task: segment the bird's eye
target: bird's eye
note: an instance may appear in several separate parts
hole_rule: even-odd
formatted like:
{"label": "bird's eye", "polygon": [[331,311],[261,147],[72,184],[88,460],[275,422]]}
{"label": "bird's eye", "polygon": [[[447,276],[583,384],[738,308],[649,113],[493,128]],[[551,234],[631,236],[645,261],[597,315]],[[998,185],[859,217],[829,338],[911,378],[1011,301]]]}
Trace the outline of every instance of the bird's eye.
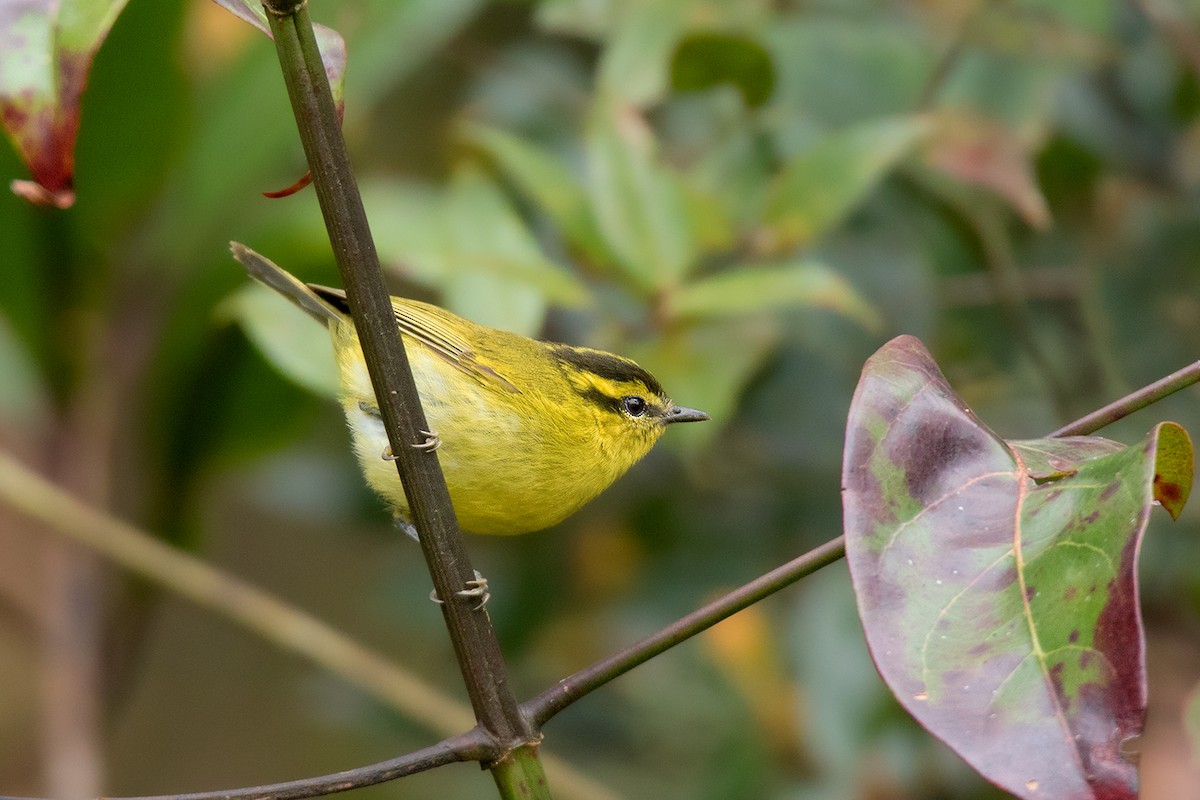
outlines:
{"label": "bird's eye", "polygon": [[646,412],[646,402],[642,397],[636,396],[627,396],[622,398],[622,403],[625,410],[631,417],[640,417]]}

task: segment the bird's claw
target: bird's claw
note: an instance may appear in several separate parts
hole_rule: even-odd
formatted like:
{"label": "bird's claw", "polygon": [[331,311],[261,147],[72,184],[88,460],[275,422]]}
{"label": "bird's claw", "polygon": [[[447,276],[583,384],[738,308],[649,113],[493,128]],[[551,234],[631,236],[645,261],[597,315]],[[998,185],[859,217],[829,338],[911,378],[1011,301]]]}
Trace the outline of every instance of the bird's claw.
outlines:
{"label": "bird's claw", "polygon": [[[454,592],[456,596],[471,599],[478,599],[478,604],[474,606],[472,610],[477,611],[483,610],[490,599],[490,593],[488,589],[488,581],[479,571],[474,570],[475,579],[466,581],[467,588]],[[440,605],[445,603],[438,596],[435,589],[430,591],[430,601]]]}
{"label": "bird's claw", "polygon": [[[436,431],[432,431],[420,430],[419,432],[425,437],[423,441],[410,445],[415,449],[421,450],[425,452],[433,452],[439,449],[442,443],[440,436]],[[386,461],[396,461],[399,457],[394,454],[390,444],[384,448],[381,458]]]}
{"label": "bird's claw", "polygon": [[442,441],[439,434],[435,431],[420,430],[419,432],[426,437],[422,442],[411,444],[413,448],[427,452],[433,452],[440,448]]}

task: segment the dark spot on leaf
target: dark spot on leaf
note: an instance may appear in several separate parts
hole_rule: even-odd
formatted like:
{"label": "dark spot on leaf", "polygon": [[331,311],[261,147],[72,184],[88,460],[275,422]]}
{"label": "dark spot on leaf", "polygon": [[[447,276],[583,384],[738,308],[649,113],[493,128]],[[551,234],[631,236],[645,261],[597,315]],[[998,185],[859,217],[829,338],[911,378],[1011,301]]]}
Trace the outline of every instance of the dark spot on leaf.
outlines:
{"label": "dark spot on leaf", "polygon": [[1060,661],[1054,663],[1049,670],[1049,676],[1057,692],[1061,696],[1063,693],[1063,685],[1062,678],[1065,667],[1065,663]]}
{"label": "dark spot on leaf", "polygon": [[1157,474],[1153,478],[1154,495],[1162,504],[1166,505],[1174,503],[1178,503],[1182,496],[1182,489],[1179,484],[1165,480],[1161,475]]}
{"label": "dark spot on leaf", "polygon": [[1093,512],[1083,519],[1083,523],[1089,525],[1096,522],[1099,519],[1100,513],[1098,510]]}
{"label": "dark spot on leaf", "polygon": [[1027,601],[1031,600],[1035,597],[1037,592],[1035,586],[1030,585],[1025,588],[1025,598]]}
{"label": "dark spot on leaf", "polygon": [[1081,632],[1077,629],[1071,631],[1068,638],[1068,642],[1072,644],[1076,643],[1078,640]]}
{"label": "dark spot on leaf", "polygon": [[1063,593],[1063,600],[1068,601],[1074,598],[1077,592],[1077,586],[1069,586]]}
{"label": "dark spot on leaf", "polygon": [[910,495],[923,504],[937,499],[944,491],[940,479],[948,469],[961,468],[963,461],[968,461],[985,447],[984,435],[978,430],[965,425],[961,418],[945,413],[931,412],[916,420],[910,430],[904,431],[903,440],[905,447],[903,452],[893,454],[906,471],[906,482]]}
{"label": "dark spot on leaf", "polygon": [[1121,484],[1118,482],[1113,482],[1106,487],[1099,496],[1099,500],[1103,501],[1109,498],[1119,490]]}
{"label": "dark spot on leaf", "polygon": [[1092,660],[1094,655],[1093,651],[1087,650],[1080,654],[1079,661],[1079,665],[1080,669],[1086,669]]}
{"label": "dark spot on leaf", "polygon": [[996,576],[991,579],[981,580],[978,585],[981,590],[990,591],[1000,591],[1006,589],[1016,583],[1018,579],[1018,574],[1014,563],[1001,572],[992,571],[988,574]]}

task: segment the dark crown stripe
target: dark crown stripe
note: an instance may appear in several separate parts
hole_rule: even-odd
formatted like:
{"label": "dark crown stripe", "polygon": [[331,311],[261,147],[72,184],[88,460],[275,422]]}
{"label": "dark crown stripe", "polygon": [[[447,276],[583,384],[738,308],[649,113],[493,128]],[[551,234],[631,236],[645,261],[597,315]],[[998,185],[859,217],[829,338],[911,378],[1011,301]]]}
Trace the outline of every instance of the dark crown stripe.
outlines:
{"label": "dark crown stripe", "polygon": [[661,397],[665,396],[663,389],[656,379],[648,372],[634,362],[601,351],[583,350],[562,345],[550,347],[550,354],[559,361],[590,373],[600,378],[618,382],[641,382],[651,394]]}

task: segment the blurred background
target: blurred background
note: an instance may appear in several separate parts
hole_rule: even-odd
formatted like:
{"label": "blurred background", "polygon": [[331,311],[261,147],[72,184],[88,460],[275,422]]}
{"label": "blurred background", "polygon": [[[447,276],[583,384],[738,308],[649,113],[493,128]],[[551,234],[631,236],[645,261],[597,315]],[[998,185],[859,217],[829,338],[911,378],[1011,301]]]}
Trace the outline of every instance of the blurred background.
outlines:
{"label": "blurred background", "polygon": [[[494,592],[489,607],[522,698],[840,532],[839,474],[844,417],[864,359],[899,332],[921,336],[969,406],[1006,438],[1035,437],[1200,357],[1200,4],[1196,0],[812,1],[805,2],[323,0],[311,12],[348,41],[345,133],[392,287],[501,328],[628,353],[657,374],[678,402],[708,410],[715,422],[672,431],[644,463],[559,529],[512,539],[470,538],[468,545]],[[80,497],[297,604],[466,702],[418,547],[393,528],[382,505],[362,486],[330,388],[320,329],[249,291],[227,243],[239,239],[310,281],[338,282],[313,191],[269,201],[260,192],[290,185],[305,169],[272,46],[260,35],[209,1],[131,0],[98,56],[84,100],[73,209],[47,212],[0,192],[0,445]],[[129,795],[218,789],[318,775],[389,758],[441,738],[341,680],[213,615],[64,544],[0,505],[0,793]],[[644,666],[570,708],[548,725],[545,751],[569,761],[617,798],[976,799],[1003,797],[899,710],[868,660],[844,563],[838,563]],[[1144,798],[1200,799],[1200,771],[1184,720],[1200,676],[1200,516],[1194,503],[1177,525],[1154,516],[1141,561],[1152,703],[1141,759]],[[488,773],[463,764],[356,793],[355,797],[468,798],[495,796]],[[1200,393],[1191,389],[1104,432],[1129,444],[1163,418],[1200,432]],[[12,148],[2,146],[0,176],[26,176]]]}

